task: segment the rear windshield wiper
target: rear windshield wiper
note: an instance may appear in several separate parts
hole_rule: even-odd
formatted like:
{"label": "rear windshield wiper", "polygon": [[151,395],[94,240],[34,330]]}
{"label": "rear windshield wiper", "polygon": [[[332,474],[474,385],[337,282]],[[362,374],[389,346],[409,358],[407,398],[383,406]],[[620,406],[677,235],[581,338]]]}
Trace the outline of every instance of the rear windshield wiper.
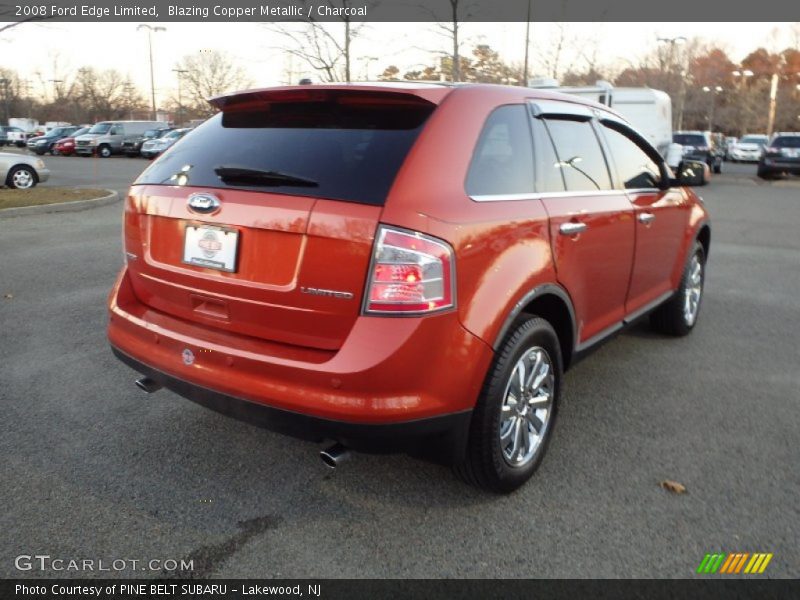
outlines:
{"label": "rear windshield wiper", "polygon": [[319,183],[313,180],[278,171],[253,169],[240,167],[230,167],[220,166],[213,170],[224,183],[234,185],[255,185],[309,187],[318,187]]}

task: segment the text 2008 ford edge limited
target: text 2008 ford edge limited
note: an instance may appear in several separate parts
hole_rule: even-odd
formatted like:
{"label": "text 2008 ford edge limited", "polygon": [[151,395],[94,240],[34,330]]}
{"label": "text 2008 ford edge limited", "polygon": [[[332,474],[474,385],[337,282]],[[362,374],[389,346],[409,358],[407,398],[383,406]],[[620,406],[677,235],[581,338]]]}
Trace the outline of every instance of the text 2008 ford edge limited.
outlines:
{"label": "text 2008 ford edge limited", "polygon": [[222,111],[178,142],[138,178],[125,201],[124,240],[126,262],[110,295],[109,341],[118,357],[145,376],[137,383],[150,392],[162,386],[220,412],[310,440],[328,439],[360,451],[406,451],[451,463],[465,480],[489,490],[508,492],[522,485],[540,464],[554,427],[565,370],[588,349],[645,313],[660,332],[687,335],[698,318],[710,238],[707,212],[687,184],[703,166],[687,162],[676,180],[656,151],[618,115],[603,107],[553,93],[509,86],[399,84],[329,85],[244,91],[211,100]]}

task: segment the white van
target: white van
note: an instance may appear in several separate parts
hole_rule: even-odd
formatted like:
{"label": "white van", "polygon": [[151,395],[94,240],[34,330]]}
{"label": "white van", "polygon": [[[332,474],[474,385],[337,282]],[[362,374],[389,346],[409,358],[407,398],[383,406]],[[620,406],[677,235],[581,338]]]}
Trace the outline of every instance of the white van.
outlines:
{"label": "white van", "polygon": [[614,109],[623,116],[658,149],[662,156],[666,156],[672,141],[672,118],[671,99],[665,92],[649,88],[615,87],[607,81],[597,81],[594,87],[559,87],[555,80],[531,80],[529,87],[545,88],[594,101]]}
{"label": "white van", "polygon": [[165,128],[169,125],[162,121],[104,121],[96,123],[86,134],[75,138],[75,151],[77,155],[87,156],[96,155],[104,158],[123,152],[123,143],[128,140],[135,140],[143,135],[146,130]]}

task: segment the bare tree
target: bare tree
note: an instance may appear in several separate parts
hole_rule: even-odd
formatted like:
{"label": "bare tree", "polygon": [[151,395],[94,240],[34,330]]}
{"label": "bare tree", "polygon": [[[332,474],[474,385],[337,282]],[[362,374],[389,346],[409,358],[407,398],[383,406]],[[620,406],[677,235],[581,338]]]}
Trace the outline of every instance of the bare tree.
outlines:
{"label": "bare tree", "polygon": [[[322,23],[312,17],[300,26],[273,25],[269,27],[291,44],[279,49],[297,58],[322,75],[325,82],[352,81],[352,43],[361,33],[365,23],[354,22],[348,11],[353,8],[353,0],[324,0],[331,9],[340,10],[341,30],[338,24]],[[366,6],[374,6],[375,2],[367,2]]]}
{"label": "bare tree", "polygon": [[442,61],[443,65],[442,72],[445,65],[449,66],[449,77],[452,82],[462,81],[464,60],[460,55],[460,47],[463,41],[461,34],[461,23],[471,15],[472,2],[465,0],[447,0],[447,12],[446,19],[440,14],[426,6],[420,7],[426,12],[432,16],[436,22],[436,32],[448,39],[451,48],[447,53],[443,53],[446,59]]}
{"label": "bare tree", "polygon": [[216,50],[208,50],[195,54],[184,56],[176,65],[175,69],[183,71],[183,82],[185,86],[185,93],[189,99],[188,103],[196,110],[208,115],[215,111],[206,103],[209,98],[235,89],[247,87],[250,83],[241,67],[236,66],[234,62],[224,53]]}

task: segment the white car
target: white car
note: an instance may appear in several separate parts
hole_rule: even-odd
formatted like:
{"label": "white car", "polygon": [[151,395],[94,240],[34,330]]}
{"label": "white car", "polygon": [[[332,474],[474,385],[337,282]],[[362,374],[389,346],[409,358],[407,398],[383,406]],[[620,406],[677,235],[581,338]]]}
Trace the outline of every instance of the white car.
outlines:
{"label": "white car", "polygon": [[30,156],[11,153],[4,153],[0,152],[0,185],[4,185],[11,188],[20,189],[29,189],[35,187],[38,183],[48,181],[50,173],[42,159]]}
{"label": "white car", "polygon": [[768,141],[768,136],[759,134],[748,134],[739,139],[736,143],[732,144],[729,154],[731,161],[740,161],[757,162],[760,160],[762,152]]}

